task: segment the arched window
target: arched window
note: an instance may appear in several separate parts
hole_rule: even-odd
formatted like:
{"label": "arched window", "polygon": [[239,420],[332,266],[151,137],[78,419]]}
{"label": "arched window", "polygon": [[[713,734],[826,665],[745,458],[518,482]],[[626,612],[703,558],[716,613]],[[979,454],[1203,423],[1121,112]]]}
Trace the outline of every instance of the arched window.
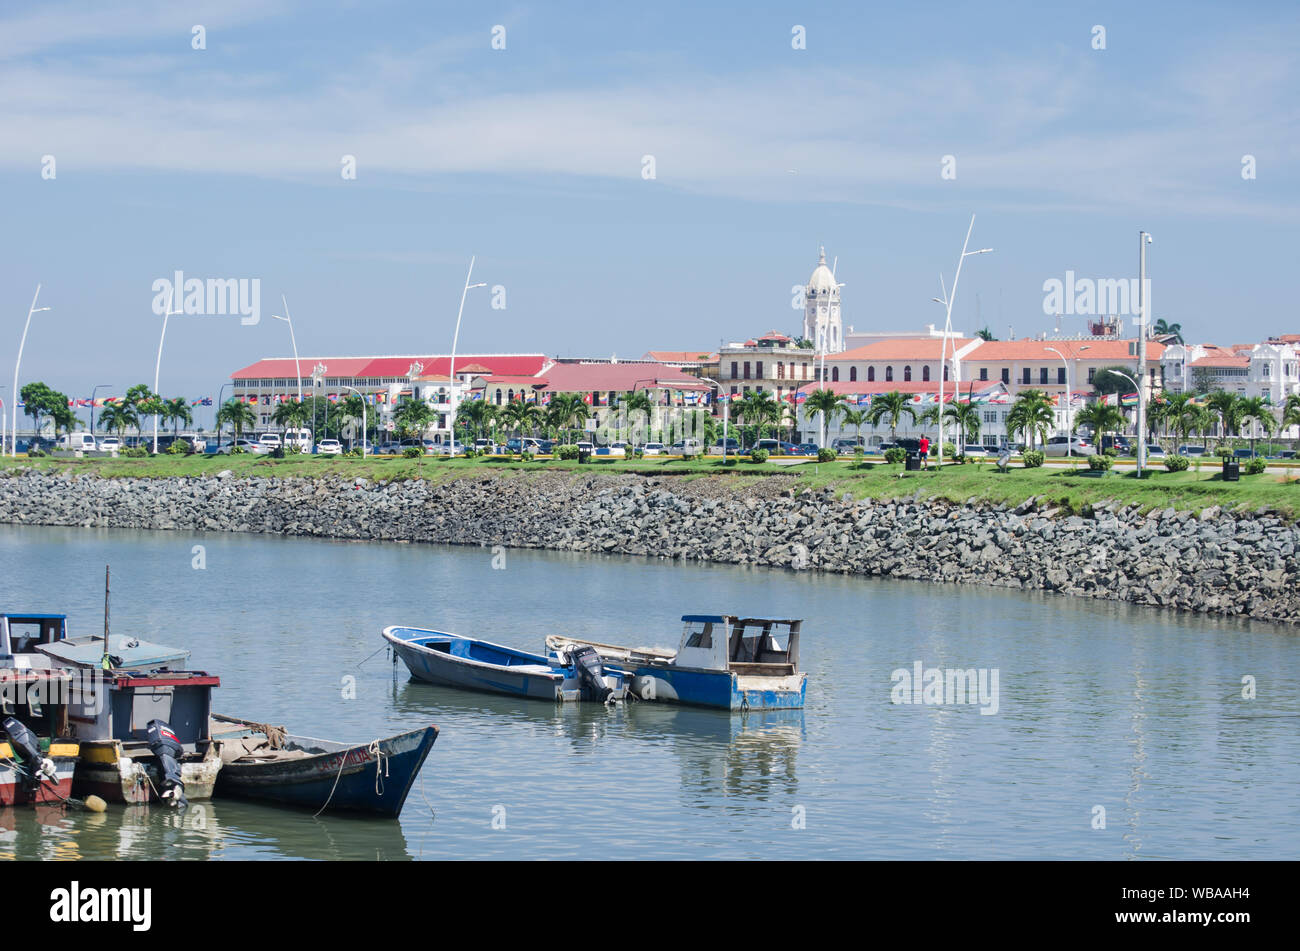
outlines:
{"label": "arched window", "polygon": [[943,378],[946,383],[949,379],[949,367],[945,364],[943,372]]}
{"label": "arched window", "polygon": [[924,365],[922,372],[922,378],[923,382],[929,382],[931,378],[930,366]]}
{"label": "arched window", "polygon": [[885,382],[893,382],[893,371],[892,366],[887,366],[885,370]]}
{"label": "arched window", "polygon": [[903,378],[905,382],[910,382],[912,379],[912,371],[910,365],[904,367],[904,376]]}
{"label": "arched window", "polygon": [[873,365],[867,369],[867,378],[868,382],[875,382],[875,369]]}
{"label": "arched window", "polygon": [[778,361],[776,364],[777,375],[777,379],[784,379],[784,364]]}
{"label": "arched window", "polygon": [[502,391],[498,388],[495,392],[495,401],[496,405],[501,405],[502,401]]}
{"label": "arched window", "polygon": [[832,367],[832,382],[839,382],[839,367]]}
{"label": "arched window", "polygon": [[856,367],[850,367],[849,375],[850,382],[857,382],[857,371]]}

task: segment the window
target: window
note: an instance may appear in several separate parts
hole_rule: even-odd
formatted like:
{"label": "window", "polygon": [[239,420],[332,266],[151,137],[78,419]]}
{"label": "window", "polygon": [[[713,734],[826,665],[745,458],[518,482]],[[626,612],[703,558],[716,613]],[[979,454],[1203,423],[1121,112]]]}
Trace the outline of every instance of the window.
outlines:
{"label": "window", "polygon": [[988,367],[980,368],[979,375],[979,381],[988,381]]}
{"label": "window", "polygon": [[1049,368],[1043,366],[1040,370],[1040,384],[1048,384],[1048,378]]}
{"label": "window", "polygon": [[910,365],[904,367],[903,376],[903,380],[906,382],[910,382],[912,379],[912,371]]}
{"label": "window", "polygon": [[731,379],[736,379],[738,376],[738,363],[735,361],[731,361]]}
{"label": "window", "polygon": [[849,376],[850,382],[857,382],[857,367],[850,367]]}
{"label": "window", "polygon": [[784,375],[785,365],[779,362],[776,365],[776,378],[779,380],[784,379]]}
{"label": "window", "polygon": [[839,367],[833,367],[831,377],[834,382],[839,382]]}
{"label": "window", "polygon": [[712,622],[692,622],[687,625],[688,636],[684,645],[688,648],[697,648],[712,649]]}
{"label": "window", "polygon": [[751,375],[751,365],[750,361],[745,361],[743,367],[743,375],[744,379],[750,379]]}
{"label": "window", "polygon": [[943,371],[943,379],[946,383],[949,379],[949,367],[945,364]]}
{"label": "window", "polygon": [[929,382],[931,379],[931,375],[930,368],[928,365],[924,365],[922,371],[922,378],[923,382]]}
{"label": "window", "polygon": [[1089,367],[1087,375],[1087,382],[1090,384],[1094,383],[1096,368],[1094,367]]}
{"label": "window", "polygon": [[885,370],[885,382],[893,382],[893,371],[892,366],[887,366]]}
{"label": "window", "polygon": [[1001,382],[1004,384],[1009,384],[1010,380],[1010,372],[1009,368],[1003,368],[1001,371]]}
{"label": "window", "polygon": [[867,382],[875,382],[875,369],[873,366],[867,368]]}
{"label": "window", "polygon": [[755,377],[760,379],[764,377],[764,367],[762,361],[756,361],[756,368]]}
{"label": "window", "polygon": [[1023,368],[1022,381],[1023,384],[1027,385],[1031,383],[1031,371],[1029,367]]}

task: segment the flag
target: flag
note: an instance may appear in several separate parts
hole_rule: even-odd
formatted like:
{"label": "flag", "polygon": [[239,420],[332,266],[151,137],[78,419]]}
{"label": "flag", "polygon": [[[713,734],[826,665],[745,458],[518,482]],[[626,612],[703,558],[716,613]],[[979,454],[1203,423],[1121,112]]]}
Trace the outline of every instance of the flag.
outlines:
{"label": "flag", "polygon": [[796,403],[799,404],[806,402],[807,398],[807,392],[799,391],[796,397]]}
{"label": "flag", "polygon": [[1128,394],[1121,395],[1120,402],[1122,406],[1135,406],[1138,402],[1138,394],[1136,392]]}
{"label": "flag", "polygon": [[327,401],[332,402],[338,402],[338,393],[329,393],[327,396]]}
{"label": "flag", "polygon": [[1109,394],[1104,397],[1104,404],[1110,406],[1117,406],[1119,402],[1117,394]]}
{"label": "flag", "polygon": [[859,394],[856,401],[859,406],[869,405],[871,401],[871,394]]}

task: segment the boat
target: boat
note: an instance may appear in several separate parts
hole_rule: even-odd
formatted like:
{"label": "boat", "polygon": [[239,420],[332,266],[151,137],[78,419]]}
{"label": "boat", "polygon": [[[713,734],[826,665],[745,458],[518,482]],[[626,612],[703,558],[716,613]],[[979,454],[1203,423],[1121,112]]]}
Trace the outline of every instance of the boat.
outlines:
{"label": "boat", "polygon": [[0,616],[0,668],[19,669],[50,666],[48,660],[36,651],[37,646],[52,644],[66,638],[66,615],[37,613],[25,614],[2,612]]}
{"label": "boat", "polygon": [[555,701],[590,701],[613,702],[624,699],[627,691],[627,677],[624,671],[604,665],[596,650],[582,645],[547,657],[479,639],[425,629],[391,626],[383,630],[383,636],[405,663],[414,679],[440,685]]}
{"label": "boat", "polygon": [[74,675],[64,670],[0,668],[0,696],[3,700],[0,716],[0,807],[67,802],[72,795],[74,773],[80,750],[78,742],[69,736],[67,698]]}
{"label": "boat", "polygon": [[365,812],[394,818],[399,815],[415,780],[439,732],[436,726],[427,726],[368,743],[355,745],[288,734],[281,728],[220,714],[211,716],[210,733],[221,744],[222,765],[216,785],[216,796],[251,799],[330,812]]}
{"label": "boat", "polygon": [[624,665],[631,676],[630,690],[636,698],[736,710],[803,708],[806,694],[806,675],[798,670],[801,620],[713,615],[683,615],[684,628],[678,649],[617,647],[560,635],[548,636],[545,647],[555,656],[586,646],[595,649],[605,663]]}

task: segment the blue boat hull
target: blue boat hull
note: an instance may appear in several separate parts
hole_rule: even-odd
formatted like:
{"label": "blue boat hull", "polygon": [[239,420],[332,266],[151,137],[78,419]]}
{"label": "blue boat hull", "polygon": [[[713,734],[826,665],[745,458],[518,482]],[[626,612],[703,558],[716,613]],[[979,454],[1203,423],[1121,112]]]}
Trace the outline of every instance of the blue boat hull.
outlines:
{"label": "blue boat hull", "polygon": [[[799,709],[804,707],[806,694],[806,676],[799,674],[797,690],[788,686],[754,685],[728,671],[717,671],[668,665],[639,666],[633,673],[632,689],[641,699],[733,710]],[[742,678],[751,681],[759,678]]]}
{"label": "blue boat hull", "polygon": [[224,764],[217,778],[215,795],[260,800],[318,810],[328,804],[328,812],[360,812],[392,817],[399,815],[411,788],[438,734],[438,728],[431,726],[378,741],[378,757],[367,743],[288,761],[242,763],[238,761]]}
{"label": "blue boat hull", "polygon": [[406,665],[412,676],[421,681],[446,686],[555,701],[559,684],[563,678],[557,675],[511,672],[507,670],[481,670],[455,662],[436,652],[413,645],[394,643],[394,650]]}

